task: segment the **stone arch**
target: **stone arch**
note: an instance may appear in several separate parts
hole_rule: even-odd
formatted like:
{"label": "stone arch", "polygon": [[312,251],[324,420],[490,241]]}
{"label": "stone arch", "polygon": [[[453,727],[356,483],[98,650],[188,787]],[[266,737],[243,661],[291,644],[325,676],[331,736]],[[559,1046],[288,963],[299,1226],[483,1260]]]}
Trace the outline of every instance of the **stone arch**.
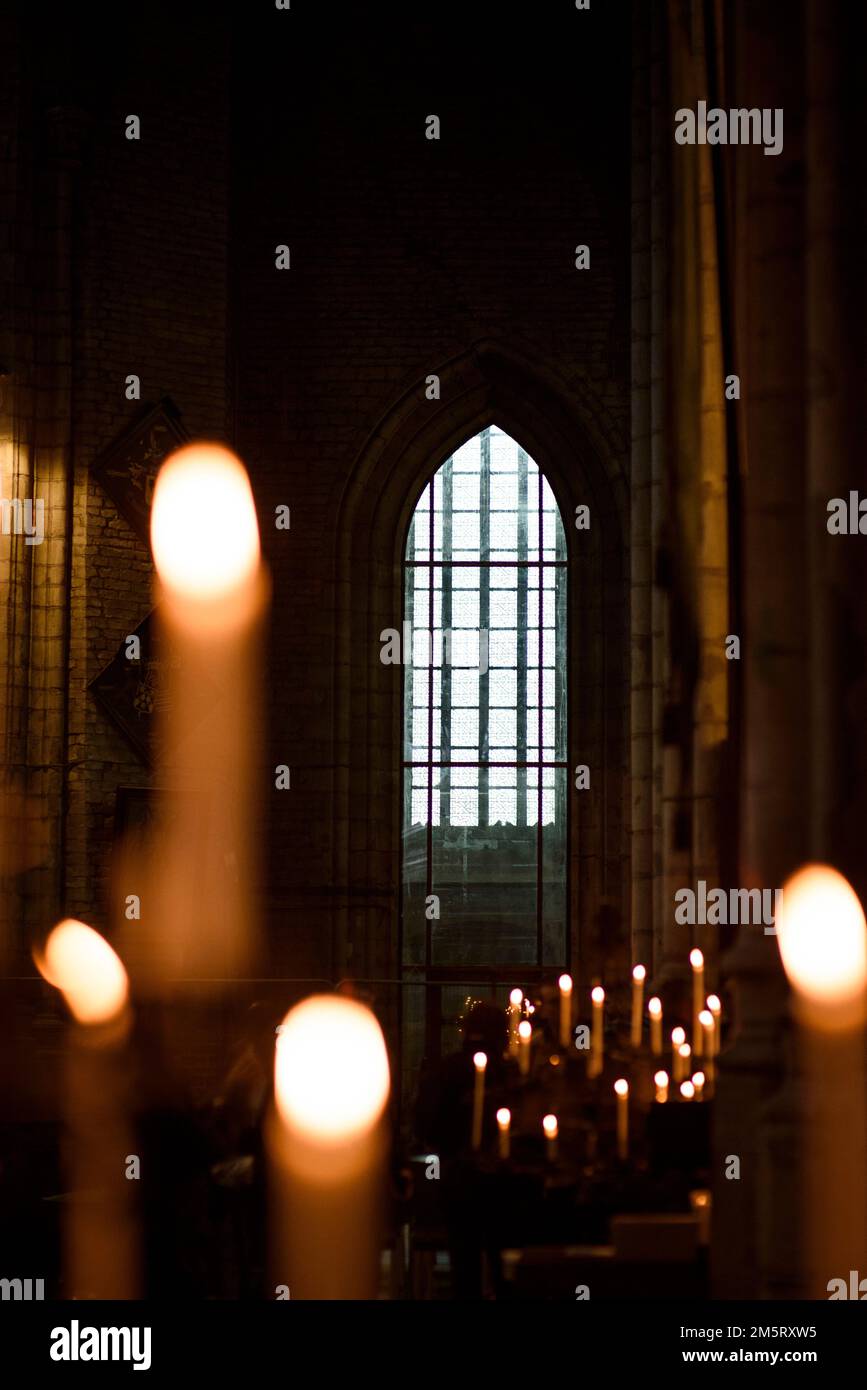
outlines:
{"label": "stone arch", "polygon": [[[596,928],[603,905],[609,901],[621,919],[620,945],[628,928],[629,855],[625,793],[628,749],[628,492],[624,466],[627,445],[587,381],[567,382],[542,363],[485,340],[436,369],[442,387],[439,401],[426,399],[424,374],[382,418],[360,451],[339,504],[337,525],[335,671],[335,883],[343,886],[336,911],[333,957],[338,974],[394,979],[397,973],[400,866],[400,772],[401,668],[381,665],[379,633],[400,623],[403,551],[408,523],[425,482],[457,447],[487,425],[497,424],[523,446],[548,478],[563,516],[569,554],[569,659],[570,765],[590,764],[591,790],[572,793],[569,853],[573,967],[583,980],[602,966]],[[584,502],[591,507],[590,531],[574,530],[575,507]]]}

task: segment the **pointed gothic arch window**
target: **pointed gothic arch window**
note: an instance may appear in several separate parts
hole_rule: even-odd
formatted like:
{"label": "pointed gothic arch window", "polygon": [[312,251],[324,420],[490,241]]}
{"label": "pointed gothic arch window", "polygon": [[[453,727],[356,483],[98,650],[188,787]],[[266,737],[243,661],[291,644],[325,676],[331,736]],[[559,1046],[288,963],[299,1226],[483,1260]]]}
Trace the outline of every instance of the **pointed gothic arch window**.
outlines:
{"label": "pointed gothic arch window", "polygon": [[[528,453],[502,429],[491,425],[469,440],[444,462],[424,488],[410,522],[404,558],[404,635],[411,635],[411,654],[404,654],[402,869],[402,963],[410,977],[471,980],[480,972],[492,987],[521,981],[521,969],[564,964],[567,958],[567,552],[562,520],[551,488]],[[456,1000],[468,990],[456,983]]]}

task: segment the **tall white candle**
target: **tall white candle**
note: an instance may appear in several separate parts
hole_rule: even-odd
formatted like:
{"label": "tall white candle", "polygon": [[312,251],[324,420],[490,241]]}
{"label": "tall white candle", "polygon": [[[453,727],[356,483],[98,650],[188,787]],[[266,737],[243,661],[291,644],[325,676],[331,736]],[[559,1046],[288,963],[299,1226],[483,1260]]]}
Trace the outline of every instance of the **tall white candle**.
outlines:
{"label": "tall white candle", "polygon": [[668,1101],[669,1078],[668,1073],[663,1070],[659,1070],[654,1074],[655,1089],[655,1100],[660,1103]]}
{"label": "tall white candle", "polygon": [[572,1024],[572,1005],[573,983],[571,976],[567,974],[562,974],[559,979],[560,1000],[559,1023],[559,1040],[561,1048],[568,1048],[571,1042]]}
{"label": "tall white candle", "polygon": [[650,1021],[651,1052],[653,1056],[661,1056],[663,1049],[662,1019],[663,1015],[661,999],[654,996],[648,1001],[648,1013]]}
{"label": "tall white candle", "polygon": [[128,983],[125,968],[111,946],[88,925],[68,918],[53,929],[36,963],[44,977],[62,993],[74,1019],[65,1061],[64,1116],[69,1142],[66,1152],[70,1201],[64,1212],[64,1256],[68,1297],[80,1299],[133,1299],[141,1297],[138,1236],[133,1206],[136,1184],[126,1180],[125,1166],[133,1139],[125,1092],[123,1044],[129,1030]]}
{"label": "tall white candle", "polygon": [[518,1057],[518,1029],[521,1017],[521,1012],[523,1001],[523,993],[521,989],[515,987],[510,994],[509,1017],[508,1049],[510,1057]]}
{"label": "tall white candle", "polygon": [[507,1107],[501,1107],[496,1114],[498,1130],[498,1151],[500,1159],[508,1159],[510,1154],[510,1135],[511,1113]]}
{"label": "tall white candle", "polygon": [[694,1095],[696,1100],[700,1101],[704,1098],[705,1074],[703,1071],[695,1071],[692,1076],[691,1079],[694,1090]]}
{"label": "tall white candle", "polygon": [[472,1150],[479,1150],[481,1143],[484,1100],[485,1074],[487,1062],[487,1055],[481,1051],[474,1053],[474,1084],[472,1126]]}
{"label": "tall white candle", "polygon": [[699,1016],[704,1006],[704,957],[701,950],[694,948],[690,953],[690,962],[693,974],[692,979],[692,1047],[694,1055],[702,1056],[703,1038]]}
{"label": "tall white candle", "polygon": [[631,1042],[632,1047],[636,1049],[641,1047],[644,984],[646,976],[646,968],[642,965],[637,963],[632,972]]}
{"label": "tall white candle", "polygon": [[268,587],[261,561],[256,513],[249,479],[240,461],[222,446],[201,443],[185,447],[168,458],[157,476],[151,515],[151,542],[158,578],[156,599],[165,683],[159,709],[159,781],[165,789],[154,852],[155,878],[143,931],[147,934],[146,964],[160,983],[179,976],[222,981],[250,972],[257,946],[251,903],[254,899],[257,803],[264,790],[259,743],[262,720],[259,704],[260,640]]}
{"label": "tall white candle", "polygon": [[518,1027],[519,1043],[519,1071],[522,1076],[528,1076],[530,1069],[532,1026],[528,1020],[522,1020]]}
{"label": "tall white candle", "polygon": [[600,986],[595,986],[591,992],[592,1011],[591,1028],[591,1048],[588,1075],[595,1077],[602,1073],[604,1060],[604,1012],[605,990]]}
{"label": "tall white candle", "polygon": [[557,1117],[552,1114],[547,1114],[543,1119],[543,1129],[546,1139],[546,1152],[548,1160],[552,1161],[556,1160],[558,1153],[558,1135],[559,1129]]}
{"label": "tall white candle", "polygon": [[708,1009],[712,1016],[714,1023],[714,1032],[713,1036],[714,1052],[714,1057],[719,1056],[720,1046],[721,1014],[721,1001],[717,995],[713,994],[707,997],[706,1004]]}
{"label": "tall white candle", "polygon": [[625,1078],[620,1078],[614,1082],[614,1088],[617,1099],[617,1151],[619,1159],[626,1160],[628,1153],[629,1120],[628,1113],[629,1084]]}
{"label": "tall white candle", "polygon": [[831,1278],[847,1280],[851,1269],[862,1273],[867,1237],[867,1069],[865,1065],[865,1025],[867,1021],[867,927],[861,903],[847,880],[830,866],[814,864],[801,869],[783,885],[781,909],[777,913],[777,943],[793,995],[798,1044],[804,1076],[805,1105],[802,1122],[805,1181],[805,1298],[827,1298]]}
{"label": "tall white candle", "polygon": [[338,995],[311,996],[288,1012],[278,1033],[275,1058],[275,1107],[268,1124],[268,1146],[272,1175],[272,1271],[275,1284],[288,1284],[292,1299],[368,1299],[376,1297],[379,1259],[379,1207],[383,1193],[385,1149],[382,1121],[390,1090],[389,1062],[382,1032],[373,1013],[359,1002]]}
{"label": "tall white candle", "polygon": [[671,1031],[672,1056],[671,1069],[672,1080],[676,1083],[680,1079],[680,1069],[679,1050],[685,1041],[686,1036],[685,1031],[682,1027],[678,1026]]}

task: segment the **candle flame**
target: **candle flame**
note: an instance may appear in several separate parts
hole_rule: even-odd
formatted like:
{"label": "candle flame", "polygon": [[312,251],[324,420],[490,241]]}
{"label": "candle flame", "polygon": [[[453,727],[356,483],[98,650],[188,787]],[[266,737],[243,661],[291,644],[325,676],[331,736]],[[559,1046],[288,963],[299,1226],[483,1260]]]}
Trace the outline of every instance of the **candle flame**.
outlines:
{"label": "candle flame", "polygon": [[556,1116],[552,1114],[548,1114],[543,1119],[542,1123],[545,1134],[549,1139],[557,1138],[558,1133],[558,1121]]}
{"label": "candle flame", "polygon": [[678,1047],[678,1053],[682,1058],[687,1059],[691,1056],[691,1046],[685,1042]]}
{"label": "candle flame", "polygon": [[777,939],[785,972],[812,1021],[824,1029],[835,1030],[856,1026],[864,1021],[867,983],[867,925],[861,903],[848,881],[828,865],[811,864],[797,871],[783,886],[781,907],[777,914]]}
{"label": "candle flame", "polygon": [[705,1081],[705,1074],[701,1071],[697,1071],[692,1076],[692,1082],[695,1089],[699,1090],[703,1088]]}
{"label": "candle flame", "polygon": [[652,997],[648,1002],[648,1013],[654,1018],[661,1017],[662,1013],[662,1005],[661,1000],[657,997]]}
{"label": "candle flame", "polygon": [[508,1129],[511,1121],[511,1113],[508,1108],[502,1107],[496,1111],[496,1120],[500,1129]]}
{"label": "candle flame", "polygon": [[668,1085],[669,1078],[667,1072],[661,1070],[654,1073],[654,1082],[658,1088],[662,1088]]}
{"label": "candle flame", "polygon": [[695,971],[702,969],[704,964],[704,959],[702,951],[695,947],[690,953],[689,959],[691,965]]}
{"label": "candle flame", "polygon": [[644,982],[646,975],[646,969],[643,965],[639,964],[633,968],[632,974],[633,980],[640,983]]}
{"label": "candle flame", "polygon": [[519,1006],[523,1003],[523,991],[519,988],[514,988],[510,994],[510,1001],[512,1005]]}
{"label": "candle flame", "polygon": [[476,1071],[480,1072],[484,1072],[487,1064],[487,1055],[480,1051],[474,1054],[473,1060]]}
{"label": "candle flame", "polygon": [[718,996],[712,994],[707,997],[706,1003],[708,1008],[714,1016],[718,1016],[721,1012],[721,1002]]}
{"label": "candle flame", "polygon": [[573,986],[572,977],[568,974],[565,973],[560,976],[558,981],[560,990],[565,994],[571,993]]}
{"label": "candle flame", "polygon": [[707,1008],[699,1013],[699,1021],[705,1029],[713,1028],[714,1024],[713,1014]]}
{"label": "candle flame", "polygon": [[686,1036],[685,1031],[682,1027],[678,1026],[672,1030],[671,1037],[671,1041],[674,1047],[679,1048],[685,1041]]}
{"label": "candle flame", "polygon": [[528,1040],[530,1039],[532,1032],[532,1025],[526,1020],[522,1020],[518,1027],[518,1031],[520,1038]]}
{"label": "candle flame", "polygon": [[278,1033],[275,1058],[275,1099],[279,1115],[290,1128],[321,1144],[338,1146],[369,1132],[380,1118],[390,1091],[389,1061],[381,1029],[373,1013],[361,1003],[344,997],[321,995],[308,998],[288,1012]]}
{"label": "candle flame", "polygon": [[695,1088],[692,1082],[687,1080],[680,1085],[680,1093],[685,1100],[693,1100],[695,1093]]}
{"label": "candle flame", "polygon": [[35,957],[37,966],[44,978],[61,991],[71,1012],[78,1022],[90,1025],[107,1023],[118,1018],[125,1006],[128,998],[128,977],[120,958],[100,934],[82,922],[67,918],[57,925],[49,936],[42,955]]}
{"label": "candle flame", "polygon": [[597,1006],[603,1004],[605,997],[605,992],[603,988],[597,985],[591,992],[591,1000]]}
{"label": "candle flame", "polygon": [[614,1086],[615,1093],[620,1097],[624,1097],[628,1095],[629,1091],[628,1081],[624,1078],[621,1078],[615,1081]]}
{"label": "candle flame", "polygon": [[246,471],[235,455],[219,445],[195,443],[177,451],[164,462],[158,474],[152,504],[150,531],[154,562],[164,587],[187,600],[220,601],[244,589],[258,570],[260,554],[259,535],[252,492]]}

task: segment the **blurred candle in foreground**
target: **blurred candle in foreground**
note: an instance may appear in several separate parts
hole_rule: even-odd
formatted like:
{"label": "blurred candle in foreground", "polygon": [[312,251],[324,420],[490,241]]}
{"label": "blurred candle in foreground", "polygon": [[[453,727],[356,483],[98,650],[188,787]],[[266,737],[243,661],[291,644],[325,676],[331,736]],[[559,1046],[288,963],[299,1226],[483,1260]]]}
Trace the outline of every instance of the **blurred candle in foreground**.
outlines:
{"label": "blurred candle in foreground", "polygon": [[557,1158],[558,1150],[558,1135],[559,1129],[557,1117],[552,1114],[547,1114],[543,1119],[542,1123],[546,1141],[546,1153],[549,1161],[553,1161]]}
{"label": "blurred candle in foreground", "polygon": [[692,969],[692,1010],[693,1032],[692,1049],[695,1056],[702,1056],[703,1040],[702,1030],[699,1017],[704,1005],[704,957],[701,950],[694,948],[690,953],[690,962]]}
{"label": "blurred candle in foreground", "polygon": [[474,1054],[474,1083],[472,1125],[472,1148],[477,1151],[481,1145],[484,1099],[485,1071],[487,1064],[487,1055],[480,1051]]}
{"label": "blurred candle in foreground", "polygon": [[600,1075],[603,1069],[604,1027],[604,1012],[605,990],[600,986],[595,986],[591,992],[592,1011],[591,1028],[591,1045],[588,1074],[594,1077]]}
{"label": "blurred candle in foreground", "polygon": [[380,1219],[385,1152],[381,1121],[390,1093],[389,1063],[383,1035],[374,1014],[361,1003],[341,996],[317,995],[303,1001],[288,1012],[277,1035],[274,1080],[274,1113],[269,1117],[268,1142],[271,1162],[274,1247],[272,1272],[276,1283],[289,1285],[291,1299],[368,1299],[376,1297],[379,1265]]}
{"label": "blurred candle in foreground", "polygon": [[522,1076],[528,1076],[530,1068],[530,1054],[532,1031],[532,1025],[526,1020],[522,1020],[518,1027],[519,1047],[519,1071]]}
{"label": "blurred candle in foreground", "polygon": [[867,1018],[867,926],[860,901],[846,878],[828,865],[812,864],[800,869],[783,885],[781,906],[776,915],[777,941],[783,965],[793,991],[793,1011],[798,1024],[798,1042],[805,1079],[806,1103],[803,1124],[807,1270],[805,1298],[826,1298],[830,1279],[847,1279],[850,1270],[862,1268],[867,1241],[867,1076],[865,1072],[865,1022]]}
{"label": "blurred candle in foreground", "polygon": [[515,1058],[518,1054],[518,1031],[523,1001],[523,993],[521,989],[515,988],[510,992],[508,1045],[509,1055]]}
{"label": "blurred candle in foreground", "polygon": [[636,1049],[641,1047],[644,984],[646,976],[646,968],[642,965],[637,963],[632,972],[631,1042],[632,1047]]}
{"label": "blurred candle in foreground", "polygon": [[661,1056],[663,1048],[662,1037],[662,1004],[660,998],[653,996],[648,1003],[648,1013],[650,1020],[651,1053],[655,1056]]}
{"label": "blurred candle in foreground", "polygon": [[712,994],[707,997],[706,1004],[708,1010],[712,1016],[714,1024],[713,1041],[715,1057],[719,1055],[720,1048],[721,1010],[721,1001],[717,995]]}
{"label": "blurred candle in foreground", "polygon": [[621,1078],[614,1082],[614,1088],[617,1099],[617,1151],[619,1159],[626,1160],[628,1153],[629,1122],[628,1109],[629,1087],[628,1082],[625,1078]]}
{"label": "blurred candle in foreground", "polygon": [[243,973],[255,954],[253,915],[256,804],[263,791],[259,738],[262,721],[259,707],[260,639],[267,587],[261,562],[258,528],[250,481],[239,459],[218,444],[195,443],[175,452],[164,462],[157,477],[150,521],[151,543],[158,579],[156,598],[165,684],[158,706],[158,781],[166,789],[154,847],[155,889],[147,917],[148,961],[160,981],[183,976],[220,980]]}
{"label": "blurred candle in foreground", "polygon": [[510,1152],[510,1135],[511,1113],[508,1108],[502,1107],[496,1111],[496,1118],[498,1129],[498,1154],[501,1159],[508,1159]]}
{"label": "blurred candle in foreground", "polygon": [[124,1041],[129,1030],[128,983],[125,968],[110,944],[88,925],[68,918],[55,927],[35,962],[43,977],[61,992],[74,1020],[65,1059],[64,1109],[69,1200],[64,1209],[64,1241],[67,1299],[133,1299],[140,1297],[138,1240],[133,1206],[136,1184],[127,1180],[126,1167],[133,1145],[129,1118]]}
{"label": "blurred candle in foreground", "polygon": [[654,1076],[654,1081],[656,1089],[655,1096],[656,1101],[662,1103],[668,1101],[669,1075],[663,1070],[658,1070]]}
{"label": "blurred candle in foreground", "polygon": [[568,1048],[571,1040],[572,1024],[572,1004],[573,984],[572,977],[567,974],[562,974],[559,979],[560,1000],[559,1023],[559,1039],[561,1047]]}
{"label": "blurred candle in foreground", "polygon": [[680,1070],[679,1051],[680,1047],[684,1044],[686,1035],[685,1031],[682,1027],[678,1026],[671,1031],[672,1057],[671,1071],[672,1079],[675,1083],[680,1079],[679,1074]]}

